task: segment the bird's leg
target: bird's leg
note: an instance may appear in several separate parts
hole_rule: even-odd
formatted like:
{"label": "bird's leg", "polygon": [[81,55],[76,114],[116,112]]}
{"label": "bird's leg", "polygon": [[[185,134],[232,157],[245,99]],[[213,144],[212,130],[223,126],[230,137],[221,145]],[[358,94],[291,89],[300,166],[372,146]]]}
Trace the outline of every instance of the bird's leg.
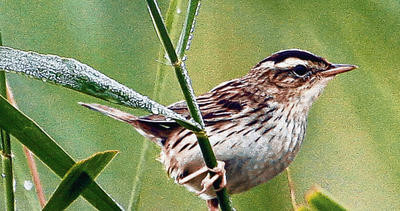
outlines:
{"label": "bird's leg", "polygon": [[222,177],[222,180],[219,188],[214,191],[218,191],[220,190],[226,186],[226,172],[224,168],[225,164],[225,163],[221,161],[217,161],[217,166],[212,169],[209,169],[209,168],[205,166],[189,175],[183,178],[178,180],[179,185],[180,184],[184,184],[195,178],[200,175],[209,171],[213,172],[216,174],[213,176],[211,178],[209,172],[206,177],[202,180],[201,184],[203,188],[203,189],[195,194],[199,195],[207,191],[212,187],[213,183],[221,177]]}
{"label": "bird's leg", "polygon": [[222,179],[220,185],[218,189],[215,189],[215,191],[219,191],[220,190],[226,186],[226,172],[224,167],[225,165],[225,163],[221,161],[217,161],[217,166],[212,169],[210,169],[208,170],[215,173],[215,175],[211,177],[210,176],[209,172],[206,177],[202,180],[201,184],[203,188],[199,193],[196,193],[199,195],[206,192],[207,191],[212,188],[213,185],[215,181],[219,179],[221,177]]}
{"label": "bird's leg", "polygon": [[218,199],[214,198],[215,199],[211,199],[206,201],[207,205],[209,211],[218,211],[219,209],[218,210],[219,206]]}
{"label": "bird's leg", "polygon": [[209,169],[205,166],[196,171],[182,178],[178,178],[178,184],[182,185],[187,183],[193,179],[204,173],[206,173]]}

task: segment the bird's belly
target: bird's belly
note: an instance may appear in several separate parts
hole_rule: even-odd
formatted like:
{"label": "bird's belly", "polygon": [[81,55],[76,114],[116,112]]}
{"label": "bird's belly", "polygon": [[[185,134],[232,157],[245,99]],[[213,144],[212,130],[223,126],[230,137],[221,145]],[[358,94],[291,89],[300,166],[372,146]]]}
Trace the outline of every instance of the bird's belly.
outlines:
{"label": "bird's belly", "polygon": [[[252,144],[245,144],[250,142],[243,141],[241,145],[235,147],[235,152],[232,152],[236,157],[228,157],[224,155],[219,155],[217,150],[217,159],[226,162],[227,180],[227,188],[230,193],[239,193],[250,189],[271,179],[283,171],[293,160],[298,151],[290,147],[290,144],[286,145],[282,143],[289,143],[293,142],[286,137],[276,138],[277,139],[266,143],[271,138],[267,136],[262,138],[257,142],[252,142]],[[298,150],[298,147],[294,148]]]}
{"label": "bird's belly", "polygon": [[[247,135],[228,136],[222,133],[210,137],[210,142],[218,160],[225,162],[225,167],[227,179],[227,188],[229,193],[239,193],[250,189],[271,179],[284,170],[293,160],[303,139],[304,133],[294,136],[288,131],[276,127],[267,134],[262,135],[256,131],[245,134]],[[171,150],[163,152],[161,157],[168,173],[176,180],[194,172],[204,166],[204,162],[198,146],[186,152],[185,156],[176,156],[178,152]],[[207,174],[202,174],[184,185],[191,191],[198,191],[202,190],[201,181]],[[209,191],[201,195],[202,198],[207,199],[215,197],[215,192]],[[193,137],[189,136],[186,141],[193,143],[197,140]]]}

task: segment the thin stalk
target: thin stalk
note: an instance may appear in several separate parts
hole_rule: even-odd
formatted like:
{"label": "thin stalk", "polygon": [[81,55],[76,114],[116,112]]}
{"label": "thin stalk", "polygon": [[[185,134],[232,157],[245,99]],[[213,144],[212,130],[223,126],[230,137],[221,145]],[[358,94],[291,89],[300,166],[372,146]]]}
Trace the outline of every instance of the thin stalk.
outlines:
{"label": "thin stalk", "polygon": [[[143,142],[141,149],[141,153],[136,171],[136,174],[134,180],[130,199],[129,201],[128,210],[138,210],[141,188],[141,180],[146,162],[146,159],[148,152],[150,142],[144,137]],[[167,12],[166,23],[167,29],[170,33],[174,33],[174,25],[176,24],[178,17],[176,17],[175,12],[182,4],[182,0],[171,0]],[[152,99],[156,101],[160,101],[160,96],[161,86],[165,78],[166,66],[159,62],[157,66],[157,71],[156,78],[152,95]],[[158,61],[163,61],[165,53],[162,47],[159,51]]]}
{"label": "thin stalk", "polygon": [[3,149],[1,154],[2,160],[2,173],[1,177],[5,180],[3,184],[4,186],[4,193],[6,209],[7,211],[11,211],[15,210],[15,204],[13,186],[13,176],[12,161],[11,154],[10,137],[8,133],[7,133],[3,130],[1,130],[2,149]]}
{"label": "thin stalk", "polygon": [[[204,160],[207,167],[211,169],[217,167],[217,162],[207,135],[204,129],[204,122],[198,105],[195,98],[194,92],[191,85],[191,81],[184,64],[181,59],[177,55],[167,31],[161,13],[155,0],[146,0],[150,14],[158,36],[162,43],[173,66],[180,85],[186,101],[189,110],[192,117],[195,121],[201,125],[201,131],[195,131],[196,136],[203,155]],[[223,189],[216,192],[217,196],[220,206],[222,210],[234,210],[231,206],[230,200],[225,187]],[[221,178],[213,184],[215,189],[219,188],[221,182]],[[213,175],[214,173],[210,171],[210,175]]]}
{"label": "thin stalk", "polygon": [[290,168],[288,167],[287,166],[286,170],[288,182],[288,185],[290,193],[291,201],[293,208],[293,210],[297,210],[298,206],[296,202],[295,193],[294,184],[292,179],[291,176]]}
{"label": "thin stalk", "polygon": [[[207,135],[206,135],[205,131],[203,131],[195,133],[205,162],[207,167],[211,169],[217,166],[217,161],[212,149],[212,148]],[[231,204],[231,202],[228,194],[226,188],[224,188],[221,190],[216,192],[216,193],[219,203],[221,210],[226,211],[230,210],[228,211],[234,210]],[[220,188],[220,185],[222,181],[222,178],[219,178],[213,185],[214,189],[216,189]],[[214,172],[210,171],[209,170],[210,177],[214,176],[215,174]]]}
{"label": "thin stalk", "polygon": [[39,174],[37,168],[34,158],[33,153],[25,146],[23,146],[23,150],[25,154],[27,160],[28,166],[30,170],[33,182],[35,186],[36,193],[38,197],[38,198],[41,208],[44,208],[46,204],[46,201],[42,186],[40,180]]}
{"label": "thin stalk", "polygon": [[185,50],[187,45],[188,45],[189,37],[193,32],[194,28],[194,21],[200,6],[200,0],[189,0],[189,3],[184,24],[178,44],[177,49],[177,53],[180,58],[183,58],[185,54]]}
{"label": "thin stalk", "polygon": [[[40,180],[39,174],[37,168],[33,154],[26,146],[22,145],[23,146],[23,150],[25,154],[32,178],[33,182],[35,186],[36,193],[39,200],[40,206],[43,208],[45,206],[46,202],[45,196],[43,190]],[[18,108],[12,92],[8,84],[6,84],[7,90],[7,98],[10,103],[11,104],[15,107]]]}
{"label": "thin stalk", "polygon": [[[0,128],[1,138],[1,142],[2,150],[1,154],[2,160],[2,172],[1,176],[4,181],[4,193],[6,209],[8,211],[15,211],[15,202],[13,186],[13,176],[12,161],[11,148],[10,137],[8,133]],[[0,75],[0,95],[6,97],[7,92],[6,83],[6,79],[5,72],[1,70]],[[2,45],[1,34],[0,32],[0,46]]]}
{"label": "thin stalk", "polygon": [[204,123],[200,111],[196,102],[195,97],[191,88],[190,79],[183,67],[182,69],[183,63],[179,58],[179,60],[166,28],[158,6],[155,0],[146,0],[147,2],[149,11],[154,24],[155,24],[155,28],[160,40],[162,43],[166,51],[172,65],[174,66],[175,72],[178,78],[179,83],[183,92],[188,107],[193,119],[201,125],[202,129],[204,129]]}
{"label": "thin stalk", "polygon": [[170,60],[172,64],[176,63],[178,60],[175,50],[172,43],[170,39],[166,28],[163,20],[161,16],[161,12],[155,0],[146,0],[147,2],[148,7],[153,23],[163,23],[161,24],[165,27],[155,27],[155,29],[164,48],[166,50]]}

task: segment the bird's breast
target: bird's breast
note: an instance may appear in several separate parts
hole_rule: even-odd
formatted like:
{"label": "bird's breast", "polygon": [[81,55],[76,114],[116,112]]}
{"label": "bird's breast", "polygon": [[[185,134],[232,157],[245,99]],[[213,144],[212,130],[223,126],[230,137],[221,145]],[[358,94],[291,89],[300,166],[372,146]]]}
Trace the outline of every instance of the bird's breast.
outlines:
{"label": "bird's breast", "polygon": [[[237,193],[242,192],[271,179],[285,169],[293,160],[303,140],[306,126],[306,116],[297,115],[295,119],[292,110],[270,105],[264,112],[246,116],[240,119],[234,119],[223,124],[216,124],[206,128],[209,139],[218,160],[224,161],[226,170],[228,192]],[[168,172],[172,177],[177,178],[183,173],[190,174],[205,165],[199,148],[196,144],[196,137],[189,132],[180,132],[176,138],[177,142],[172,142],[168,149],[163,151],[162,155],[164,164]],[[200,180],[195,180],[197,184],[186,184],[191,188],[196,190],[201,189]]]}

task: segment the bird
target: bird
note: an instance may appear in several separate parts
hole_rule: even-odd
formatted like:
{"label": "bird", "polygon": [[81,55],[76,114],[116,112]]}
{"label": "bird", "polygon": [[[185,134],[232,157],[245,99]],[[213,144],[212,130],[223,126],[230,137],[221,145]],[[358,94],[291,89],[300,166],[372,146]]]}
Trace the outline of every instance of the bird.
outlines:
{"label": "bird", "polygon": [[[327,84],[331,80],[338,74],[350,71],[358,67],[354,65],[329,63],[326,59],[304,50],[296,49],[290,49],[277,52],[259,62],[243,77],[227,81],[220,84],[206,93],[196,97],[205,125],[205,131],[208,136],[218,162],[218,168],[212,170],[218,172],[217,176],[223,178],[223,185],[230,194],[241,193],[270,180],[287,168],[299,151],[305,137],[308,113],[313,103],[320,95]],[[172,120],[160,115],[150,115],[138,117],[133,115],[104,105],[96,104],[81,103],[81,105],[116,119],[130,124],[141,134],[161,147],[160,160],[168,174],[179,184],[183,185],[190,191],[197,193],[201,199],[206,200],[209,210],[218,210],[215,191],[210,185],[208,171],[206,167],[194,132],[186,129]],[[167,106],[173,111],[189,119],[190,115],[185,101],[181,101]]]}

